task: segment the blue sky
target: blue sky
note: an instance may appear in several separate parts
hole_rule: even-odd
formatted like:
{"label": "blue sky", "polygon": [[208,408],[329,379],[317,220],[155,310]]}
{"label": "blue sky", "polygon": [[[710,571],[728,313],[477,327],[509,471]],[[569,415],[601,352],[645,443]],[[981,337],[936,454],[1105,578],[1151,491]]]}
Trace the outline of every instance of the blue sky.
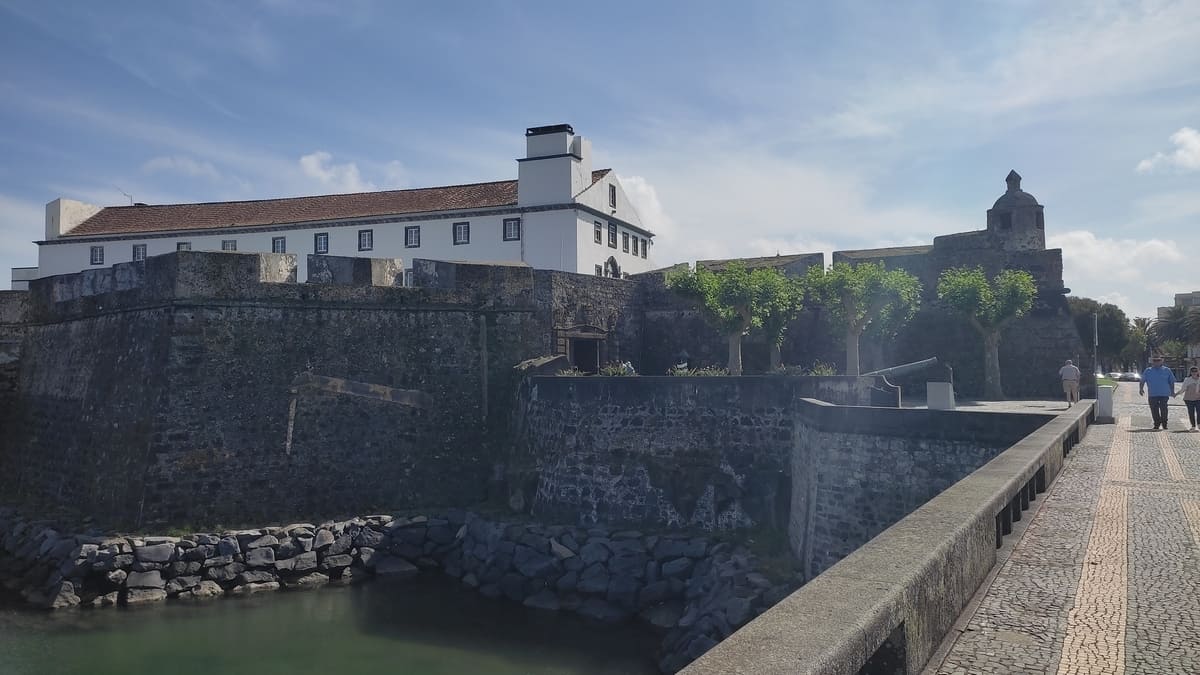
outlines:
{"label": "blue sky", "polygon": [[1049,245],[1064,248],[1067,284],[1075,293],[1115,302],[1132,315],[1149,315],[1176,292],[1200,289],[1200,14],[1199,2],[958,2],[730,3],[392,2],[285,0],[230,2],[0,2],[0,269],[35,264],[45,202],[63,196],[104,205],[140,202],[212,201],[514,179],[526,126],[567,122],[594,142],[597,166],[615,168],[657,237],[658,262],[923,243],[942,233],[980,229],[1011,168],[1024,175],[1023,187],[1045,204]]}

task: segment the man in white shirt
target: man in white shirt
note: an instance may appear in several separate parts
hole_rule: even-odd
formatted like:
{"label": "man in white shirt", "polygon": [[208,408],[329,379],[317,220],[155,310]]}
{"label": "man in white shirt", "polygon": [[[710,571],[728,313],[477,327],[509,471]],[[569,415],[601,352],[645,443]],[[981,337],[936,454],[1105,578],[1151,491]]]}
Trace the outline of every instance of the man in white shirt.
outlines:
{"label": "man in white shirt", "polygon": [[1062,381],[1063,389],[1066,397],[1068,409],[1074,403],[1079,401],[1079,382],[1081,374],[1079,368],[1075,366],[1071,360],[1066,360],[1064,365],[1059,371],[1059,375]]}

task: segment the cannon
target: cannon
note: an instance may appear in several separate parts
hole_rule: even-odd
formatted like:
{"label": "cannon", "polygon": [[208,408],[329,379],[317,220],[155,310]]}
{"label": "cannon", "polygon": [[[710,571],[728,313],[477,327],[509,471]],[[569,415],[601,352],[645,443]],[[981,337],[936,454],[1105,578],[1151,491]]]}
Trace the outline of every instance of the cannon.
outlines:
{"label": "cannon", "polygon": [[[897,377],[917,372],[931,368],[938,365],[939,361],[937,357],[931,357],[931,358],[881,369],[863,374],[865,376],[881,376],[885,377],[892,376]],[[943,366],[948,374],[953,371],[948,366]]]}

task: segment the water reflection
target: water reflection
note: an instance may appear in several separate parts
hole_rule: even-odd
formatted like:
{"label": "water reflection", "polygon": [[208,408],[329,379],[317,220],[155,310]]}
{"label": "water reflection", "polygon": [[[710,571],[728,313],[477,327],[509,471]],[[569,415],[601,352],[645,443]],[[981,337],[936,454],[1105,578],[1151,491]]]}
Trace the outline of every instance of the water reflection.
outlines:
{"label": "water reflection", "polygon": [[174,674],[251,673],[255,675],[321,673],[444,675],[466,673],[553,675],[594,675],[655,673],[653,655],[658,638],[635,627],[599,627],[573,616],[529,611],[504,602],[487,600],[440,576],[409,582],[376,581],[362,586],[306,592],[278,593],[223,600],[196,607],[174,603],[131,609],[46,613],[0,607],[0,673],[18,675],[52,673],[120,674],[169,672]]}

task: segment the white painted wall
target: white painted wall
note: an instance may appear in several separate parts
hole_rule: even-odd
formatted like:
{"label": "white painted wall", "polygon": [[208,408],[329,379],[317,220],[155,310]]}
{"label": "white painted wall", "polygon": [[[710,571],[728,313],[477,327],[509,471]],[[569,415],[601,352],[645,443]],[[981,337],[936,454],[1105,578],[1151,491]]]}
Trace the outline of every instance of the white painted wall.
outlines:
{"label": "white painted wall", "polygon": [[68,232],[76,226],[100,211],[102,207],[70,199],[60,198],[48,203],[45,208],[45,240],[53,239]]}
{"label": "white painted wall", "polygon": [[[587,212],[579,211],[577,222],[577,249],[578,273],[594,274],[595,265],[603,266],[610,256],[615,258],[622,272],[631,274],[635,274],[656,269],[653,257],[653,247],[648,251],[647,258],[643,259],[639,253],[636,257],[632,254],[632,245],[629,253],[625,252],[622,247],[623,240],[622,235],[627,234],[645,239],[642,233],[631,230],[618,223],[617,244],[616,249],[608,247],[608,220],[594,216]],[[600,244],[594,243],[594,224],[597,220],[603,225],[602,240]]]}

